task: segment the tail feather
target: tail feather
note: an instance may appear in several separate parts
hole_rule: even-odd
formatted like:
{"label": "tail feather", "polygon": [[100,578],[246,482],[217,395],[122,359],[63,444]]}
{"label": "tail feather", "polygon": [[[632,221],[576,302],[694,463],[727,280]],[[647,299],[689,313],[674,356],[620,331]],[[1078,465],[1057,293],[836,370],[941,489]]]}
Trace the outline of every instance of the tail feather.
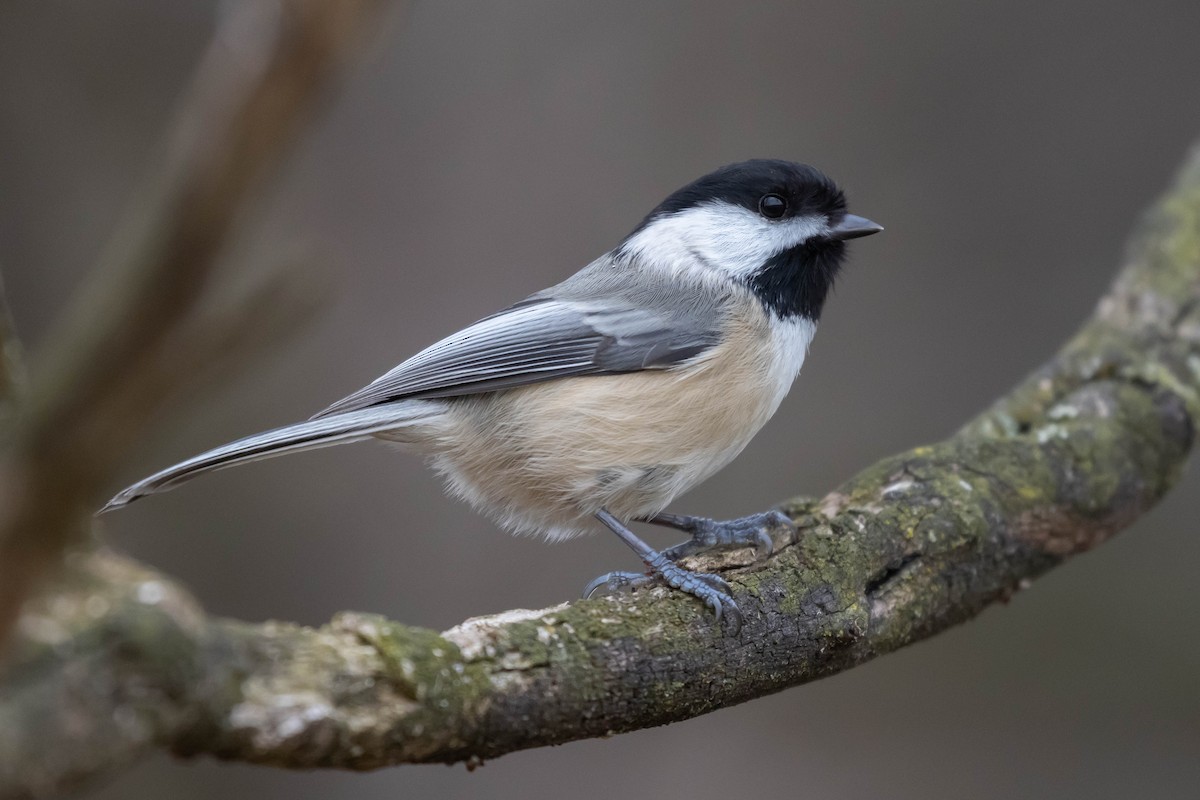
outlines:
{"label": "tail feather", "polygon": [[249,436],[200,454],[154,474],[124,489],[109,501],[97,514],[125,506],[141,497],[169,490],[202,474],[249,462],[291,453],[365,439],[379,433],[410,425],[436,412],[424,403],[400,403],[374,407],[285,426]]}

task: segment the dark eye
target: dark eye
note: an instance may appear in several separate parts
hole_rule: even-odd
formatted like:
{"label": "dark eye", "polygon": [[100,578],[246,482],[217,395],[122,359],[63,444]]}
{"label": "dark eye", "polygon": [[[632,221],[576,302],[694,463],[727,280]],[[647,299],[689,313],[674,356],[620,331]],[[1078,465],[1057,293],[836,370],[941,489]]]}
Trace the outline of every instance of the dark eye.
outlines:
{"label": "dark eye", "polygon": [[784,198],[776,194],[767,194],[762,197],[759,202],[759,210],[762,215],[769,219],[778,219],[783,217],[787,210],[787,203]]}

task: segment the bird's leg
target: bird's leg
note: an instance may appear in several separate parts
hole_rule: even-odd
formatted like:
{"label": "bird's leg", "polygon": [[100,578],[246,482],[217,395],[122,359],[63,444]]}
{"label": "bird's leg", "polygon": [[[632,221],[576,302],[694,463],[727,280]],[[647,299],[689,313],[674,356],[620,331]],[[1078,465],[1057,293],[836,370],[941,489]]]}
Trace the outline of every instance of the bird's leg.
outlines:
{"label": "bird's leg", "polygon": [[[729,584],[718,575],[692,572],[677,565],[663,554],[653,549],[607,511],[602,509],[595,514],[596,518],[611,530],[635,552],[647,566],[650,573],[663,579],[668,585],[697,597],[712,608],[719,623],[723,617],[728,619],[734,636],[740,628],[742,621],[740,612],[732,596]],[[651,576],[627,572],[611,572],[594,580],[584,589],[584,598],[589,597],[603,586],[611,591],[622,588],[647,584],[652,580]]]}
{"label": "bird's leg", "polygon": [[795,525],[789,517],[781,511],[776,510],[755,514],[734,520],[720,521],[698,517],[661,513],[640,521],[672,528],[689,533],[693,538],[662,551],[662,555],[673,562],[685,557],[715,550],[725,550],[752,546],[756,552],[756,559],[761,560],[770,556],[774,549],[774,542],[768,531],[777,527],[785,527],[794,533]]}

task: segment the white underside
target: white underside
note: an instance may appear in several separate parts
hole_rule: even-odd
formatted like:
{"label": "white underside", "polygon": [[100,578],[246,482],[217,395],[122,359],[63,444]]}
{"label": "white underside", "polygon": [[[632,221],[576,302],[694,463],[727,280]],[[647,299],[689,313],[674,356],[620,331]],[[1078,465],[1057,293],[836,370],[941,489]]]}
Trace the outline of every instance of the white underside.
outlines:
{"label": "white underside", "polygon": [[778,321],[768,326],[766,315],[756,309],[734,327],[751,329],[703,355],[672,370],[564,379],[490,394],[436,402],[446,410],[415,429],[400,430],[383,437],[411,444],[431,455],[434,467],[446,478],[448,490],[516,534],[539,535],[552,540],[571,538],[595,529],[593,514],[603,506],[623,521],[652,515],[732,461],[777,410],[799,371],[816,328],[810,320]]}

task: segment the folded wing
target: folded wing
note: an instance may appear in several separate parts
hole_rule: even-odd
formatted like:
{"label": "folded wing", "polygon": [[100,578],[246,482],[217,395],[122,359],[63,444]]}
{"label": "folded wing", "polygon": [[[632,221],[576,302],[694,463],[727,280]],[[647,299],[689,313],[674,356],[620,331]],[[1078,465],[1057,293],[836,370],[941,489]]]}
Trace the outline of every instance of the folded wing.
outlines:
{"label": "folded wing", "polygon": [[537,295],[474,324],[424,350],[360,390],[335,403],[313,418],[344,413],[402,399],[460,396],[511,388],[561,377],[620,373],[649,369],[664,369],[699,354],[717,342],[716,320],[669,310],[642,309],[628,302],[561,300]]}

